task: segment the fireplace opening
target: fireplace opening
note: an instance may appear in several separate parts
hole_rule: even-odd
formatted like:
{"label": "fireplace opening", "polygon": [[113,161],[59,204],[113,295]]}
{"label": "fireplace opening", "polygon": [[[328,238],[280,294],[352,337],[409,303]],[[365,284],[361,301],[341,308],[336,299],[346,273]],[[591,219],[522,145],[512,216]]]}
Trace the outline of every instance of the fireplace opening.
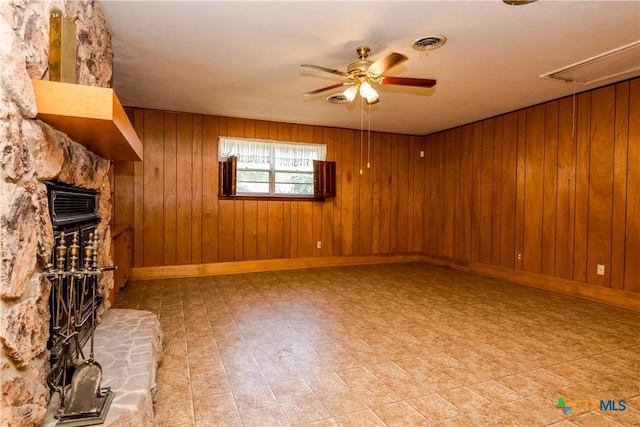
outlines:
{"label": "fireplace opening", "polygon": [[[89,338],[91,326],[90,321],[93,304],[89,297],[90,288],[84,280],[67,280],[64,286],[53,286],[50,296],[50,335],[48,346],[50,353],[51,372],[49,380],[52,392],[63,384],[69,384],[76,367],[72,364],[63,368],[61,364],[65,346],[71,341],[72,356],[76,359],[81,357],[80,351]],[[49,211],[54,233],[55,249],[61,246],[60,236],[63,235],[64,246],[71,249],[74,244],[78,247],[76,258],[72,260],[72,256],[64,256],[64,260],[60,258],[54,249],[51,261],[53,269],[66,271],[81,270],[86,262],[84,249],[93,237],[100,219],[97,214],[97,191],[70,186],[52,181],[45,182],[48,191]],[[61,332],[70,322],[74,322],[72,337],[66,332]],[[103,298],[97,295],[95,303],[96,308],[102,303]],[[69,298],[75,299],[71,303],[77,313],[70,313]]]}
{"label": "fireplace opening", "polygon": [[[52,284],[50,296],[50,337],[47,345],[50,352],[50,371],[47,379],[51,393],[59,392],[61,404],[58,415],[61,423],[67,421],[73,424],[82,418],[84,425],[97,424],[104,420],[114,394],[109,389],[100,389],[101,367],[93,357],[93,336],[97,323],[97,312],[105,298],[98,293],[98,279],[101,272],[108,268],[98,268],[98,250],[100,243],[96,231],[100,219],[97,213],[97,191],[67,185],[51,181],[46,182],[50,214],[55,242],[50,261],[45,272]],[[91,343],[89,354],[85,354],[84,347],[90,339]]]}

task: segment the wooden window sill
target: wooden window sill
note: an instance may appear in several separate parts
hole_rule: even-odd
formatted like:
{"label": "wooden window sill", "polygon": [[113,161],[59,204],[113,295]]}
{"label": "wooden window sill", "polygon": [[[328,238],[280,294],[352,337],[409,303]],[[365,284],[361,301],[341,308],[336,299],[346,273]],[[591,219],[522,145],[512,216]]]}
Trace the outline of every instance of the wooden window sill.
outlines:
{"label": "wooden window sill", "polygon": [[325,197],[303,196],[283,196],[261,195],[219,195],[218,198],[220,200],[247,200],[270,201],[304,201],[319,202],[323,202],[327,199]]}

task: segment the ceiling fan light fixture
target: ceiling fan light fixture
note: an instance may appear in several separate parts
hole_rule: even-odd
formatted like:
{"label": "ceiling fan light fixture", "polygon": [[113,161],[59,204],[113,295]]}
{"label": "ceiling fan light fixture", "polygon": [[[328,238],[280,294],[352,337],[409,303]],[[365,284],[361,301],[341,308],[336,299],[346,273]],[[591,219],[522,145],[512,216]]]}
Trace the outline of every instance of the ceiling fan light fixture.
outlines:
{"label": "ceiling fan light fixture", "polygon": [[373,93],[366,97],[367,102],[370,104],[372,104],[379,100],[379,96],[378,94],[374,89]]}
{"label": "ceiling fan light fixture", "polygon": [[343,93],[344,97],[350,102],[352,102],[355,98],[358,92],[358,86],[356,85],[350,85]]}
{"label": "ceiling fan light fixture", "polygon": [[372,87],[370,83],[367,82],[363,82],[360,86],[360,95],[364,98],[370,103],[371,103],[378,99],[378,94],[376,90]]}
{"label": "ceiling fan light fixture", "polygon": [[[340,83],[334,84],[311,91],[305,92],[303,96],[312,96],[323,92],[343,88],[342,92],[326,99],[330,102],[339,103],[354,101],[359,92],[363,100],[366,99],[369,105],[379,102],[378,92],[372,87],[373,83],[377,84],[406,86],[431,88],[436,84],[436,80],[430,79],[385,76],[386,71],[408,60],[408,56],[395,52],[391,53],[373,62],[366,60],[370,49],[366,46],[362,46],[357,49],[358,61],[349,64],[346,72],[335,69],[308,64],[303,64],[299,67],[310,70],[325,72],[339,75],[347,80]],[[444,36],[439,36],[436,41],[444,41]],[[434,41],[430,40],[429,45]]]}

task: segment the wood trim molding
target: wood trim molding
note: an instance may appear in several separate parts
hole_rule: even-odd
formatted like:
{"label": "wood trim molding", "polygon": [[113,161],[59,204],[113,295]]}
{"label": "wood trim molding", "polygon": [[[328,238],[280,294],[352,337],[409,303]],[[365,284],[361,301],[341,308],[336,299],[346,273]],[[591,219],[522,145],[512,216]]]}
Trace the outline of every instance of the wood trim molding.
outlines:
{"label": "wood trim molding", "polygon": [[479,263],[470,263],[466,265],[452,260],[448,262],[440,258],[435,258],[428,256],[422,256],[421,261],[431,264],[444,266],[463,271],[510,282],[573,297],[584,299],[640,312],[640,293],[631,292],[613,288],[585,283],[517,270]]}
{"label": "wood trim molding", "polygon": [[197,264],[133,268],[130,280],[145,280],[222,275],[272,271],[327,267],[365,265],[412,262],[420,262],[420,255],[382,255],[378,256],[368,256],[316,257],[293,258],[227,262],[202,264]]}

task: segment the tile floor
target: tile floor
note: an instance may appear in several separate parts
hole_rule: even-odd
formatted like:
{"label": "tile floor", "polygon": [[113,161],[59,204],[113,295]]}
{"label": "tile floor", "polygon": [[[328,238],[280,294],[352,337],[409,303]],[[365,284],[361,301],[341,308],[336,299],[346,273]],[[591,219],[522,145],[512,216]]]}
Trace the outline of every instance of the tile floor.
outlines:
{"label": "tile floor", "polygon": [[[165,356],[157,375],[156,418],[158,426],[411,426],[418,425],[441,426],[640,426],[640,313],[634,312],[424,264],[397,264],[258,273],[200,278],[131,282],[118,297],[116,307],[144,309],[157,313],[164,331]],[[624,400],[624,411],[599,410],[599,400],[615,400],[615,409],[623,409],[618,401]],[[555,407],[560,396],[571,409],[567,414]]]}

